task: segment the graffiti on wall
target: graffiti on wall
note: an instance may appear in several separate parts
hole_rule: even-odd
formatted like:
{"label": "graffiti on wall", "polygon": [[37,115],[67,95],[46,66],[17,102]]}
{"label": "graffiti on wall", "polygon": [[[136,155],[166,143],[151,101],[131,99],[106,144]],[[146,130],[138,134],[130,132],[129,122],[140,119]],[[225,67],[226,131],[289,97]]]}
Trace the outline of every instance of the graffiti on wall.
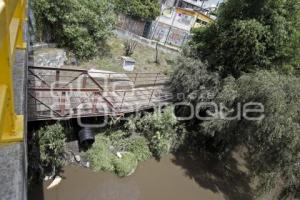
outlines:
{"label": "graffiti on wall", "polygon": [[163,23],[158,22],[154,25],[154,29],[152,29],[152,38],[149,38],[158,41],[165,44],[169,44],[170,45],[179,47],[183,45],[189,37],[188,38],[189,34],[187,31],[179,29]]}

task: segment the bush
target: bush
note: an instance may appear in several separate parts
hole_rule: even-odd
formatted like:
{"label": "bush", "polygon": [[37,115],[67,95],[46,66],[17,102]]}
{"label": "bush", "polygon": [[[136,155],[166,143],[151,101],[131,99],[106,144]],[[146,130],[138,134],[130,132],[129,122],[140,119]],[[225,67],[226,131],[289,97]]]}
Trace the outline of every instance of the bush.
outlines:
{"label": "bush", "polygon": [[123,154],[122,158],[119,158],[115,157],[113,161],[114,169],[115,167],[115,172],[118,176],[122,177],[127,176],[136,169],[138,163],[136,158],[134,154],[129,152],[128,152],[124,154]]}
{"label": "bush", "polygon": [[151,156],[151,152],[149,148],[147,140],[143,137],[135,137],[137,138],[127,139],[129,140],[127,146],[127,151],[133,153],[138,161],[144,161],[150,158]]}
{"label": "bush", "polygon": [[65,143],[66,137],[65,139],[64,129],[61,125],[57,123],[57,124],[41,128],[37,133],[36,137],[38,137],[38,140],[37,140],[39,148],[40,156],[40,162],[45,174],[52,173],[58,173],[61,168],[64,164]]}
{"label": "bush", "polygon": [[[113,154],[119,151],[126,151],[126,145],[132,150],[136,150],[138,153],[136,146],[140,145],[130,145],[131,141],[128,139],[124,139],[124,132],[120,131],[116,131],[106,136],[97,136],[96,141],[91,149],[87,152],[87,156],[91,164],[92,168],[96,171],[108,171],[115,172],[119,176],[123,177],[128,175],[132,170],[136,168],[137,164],[137,159],[134,152],[128,152],[124,154],[122,158],[119,158]],[[145,157],[144,153],[141,157]]]}
{"label": "bush", "polygon": [[169,139],[167,134],[157,131],[150,139],[150,148],[155,156],[160,157],[164,154],[168,153],[169,152],[171,147],[171,143],[170,139]]}
{"label": "bush", "polygon": [[32,0],[32,7],[37,23],[37,29],[36,34],[38,39],[47,41],[48,42],[54,42],[60,45],[61,47],[65,47],[72,51],[76,56],[82,59],[86,59],[94,56],[101,47],[101,45],[111,33],[114,27],[115,21],[115,16],[113,13],[114,8],[112,3],[108,0],[96,0],[98,1],[90,0]]}
{"label": "bush", "polygon": [[[153,113],[149,113],[142,117],[139,116],[128,120],[127,124],[124,126],[131,131],[138,133],[142,133],[146,138],[149,142],[150,149],[154,156],[161,157],[164,153],[168,153],[173,147],[172,145],[176,143],[175,140],[178,139],[177,132],[177,128],[179,125],[177,120],[173,112],[173,107],[168,107],[161,112],[158,110]],[[180,145],[176,144],[177,148]]]}
{"label": "bush", "polygon": [[107,171],[114,171],[114,167],[112,162],[115,156],[110,152],[109,148],[111,144],[110,140],[108,138],[101,136],[97,136],[96,139],[96,141],[91,149],[87,152],[87,156],[89,160],[91,163],[92,168],[96,171],[102,171],[100,170]]}
{"label": "bush", "polygon": [[136,48],[137,44],[137,42],[133,40],[126,40],[124,43],[124,52],[125,50],[124,55],[127,56],[132,56]]}

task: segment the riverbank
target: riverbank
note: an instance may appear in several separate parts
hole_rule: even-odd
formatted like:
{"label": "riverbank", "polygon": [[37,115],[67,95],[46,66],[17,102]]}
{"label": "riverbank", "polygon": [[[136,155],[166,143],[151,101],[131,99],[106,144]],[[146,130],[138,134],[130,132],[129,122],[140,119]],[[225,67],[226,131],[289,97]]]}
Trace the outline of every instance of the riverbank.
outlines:
{"label": "riverbank", "polygon": [[[30,194],[29,199],[34,200],[64,200],[66,199],[79,200],[83,199],[88,200],[152,200],[164,200],[168,199],[177,200],[181,200],[185,199],[192,200],[197,200],[201,199],[210,200],[241,199],[252,199],[249,185],[247,184],[248,179],[243,172],[229,170],[228,173],[219,167],[223,165],[205,156],[199,156],[184,154],[170,155],[163,156],[160,160],[151,159],[141,163],[133,175],[125,178],[120,178],[108,172],[101,172],[97,173],[85,168],[70,166],[65,167],[62,174],[63,180],[61,184],[51,190],[45,189],[51,182],[44,182],[43,187],[34,187],[34,192]],[[233,161],[233,165],[238,164]]]}

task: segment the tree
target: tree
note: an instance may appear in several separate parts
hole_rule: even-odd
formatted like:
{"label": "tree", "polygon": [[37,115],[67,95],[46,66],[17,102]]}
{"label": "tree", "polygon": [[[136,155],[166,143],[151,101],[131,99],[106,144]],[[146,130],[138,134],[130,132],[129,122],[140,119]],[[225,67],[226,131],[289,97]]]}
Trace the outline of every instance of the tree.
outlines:
{"label": "tree", "polygon": [[[276,72],[259,71],[255,73],[244,75],[236,80],[231,77],[225,79],[222,89],[215,98],[216,104],[223,103],[228,109],[220,111],[224,115],[233,116],[237,114],[238,103],[244,104],[250,102],[257,102],[264,105],[264,118],[254,121],[250,121],[245,118],[232,120],[226,120],[218,119],[210,121],[206,121],[201,124],[202,129],[202,134],[211,136],[209,137],[213,138],[214,145],[222,155],[225,152],[229,152],[238,144],[242,144],[246,146],[249,151],[248,155],[251,172],[260,177],[260,185],[259,189],[265,191],[271,190],[279,179],[285,184],[281,195],[286,196],[292,195],[299,199],[300,179],[300,87],[300,82],[299,78],[285,75],[280,75]],[[282,196],[281,199],[286,199]]]}
{"label": "tree", "polygon": [[[208,116],[208,110],[212,113],[216,113],[216,116],[226,116],[234,119],[230,120],[219,118],[207,121],[202,121],[195,118],[188,121],[189,137],[188,141],[193,150],[203,149],[215,153],[216,157],[226,160],[234,148],[238,145],[246,146],[249,151],[248,155],[251,173],[260,178],[260,184],[258,188],[262,192],[266,192],[273,188],[274,184],[280,180],[284,183],[282,195],[288,195],[299,196],[300,182],[300,128],[300,79],[291,75],[282,75],[275,71],[258,71],[251,73],[244,74],[240,78],[236,79],[232,76],[222,79],[217,74],[207,70],[207,65],[197,60],[190,58],[184,58],[178,61],[178,65],[173,74],[171,80],[171,88],[176,96],[178,93],[183,94],[183,98],[176,100],[198,105],[202,102],[212,102],[218,105],[223,105],[223,109],[213,110],[208,107],[201,108],[199,114],[202,116]],[[254,121],[250,121],[238,113],[239,104],[241,107],[250,102],[254,102],[259,103],[264,106],[264,118]],[[184,114],[189,115],[183,106],[179,110]],[[237,114],[240,118],[233,118]]]}
{"label": "tree", "polygon": [[178,98],[184,97],[178,100],[183,100],[190,103],[196,103],[202,101],[208,101],[213,100],[218,90],[220,82],[219,81],[219,77],[217,73],[212,73],[207,70],[207,65],[198,60],[191,58],[182,57],[177,60],[177,64],[174,71],[171,76],[171,89],[174,94],[182,96]]}
{"label": "tree", "polygon": [[57,43],[59,46],[67,48],[74,52],[77,57],[84,59],[94,56],[101,47],[101,43],[103,43],[110,34],[114,27],[115,19],[113,12],[113,4],[108,0],[33,0],[32,5],[37,23],[38,35],[40,39]]}
{"label": "tree", "polygon": [[218,20],[207,28],[196,29],[191,44],[193,50],[193,56],[208,61],[211,70],[217,70],[221,72],[223,77],[230,75],[237,77],[241,76],[244,72],[248,73],[260,69],[275,69],[290,73],[299,68],[300,42],[300,25],[299,21],[300,15],[300,2],[296,0],[287,1],[277,0],[227,0],[218,10]]}
{"label": "tree", "polygon": [[155,157],[159,158],[163,155],[172,151],[176,151],[182,144],[184,140],[185,136],[185,131],[183,127],[179,123],[176,118],[173,114],[173,107],[167,107],[162,112],[159,110],[155,110],[154,113],[146,113],[144,117],[138,116],[129,119],[125,126],[129,131],[138,135],[144,136],[148,141],[150,150]]}
{"label": "tree", "polygon": [[132,17],[135,18],[147,21],[155,20],[156,17],[160,15],[160,5],[158,0],[115,0],[115,3],[117,12],[120,12]]}

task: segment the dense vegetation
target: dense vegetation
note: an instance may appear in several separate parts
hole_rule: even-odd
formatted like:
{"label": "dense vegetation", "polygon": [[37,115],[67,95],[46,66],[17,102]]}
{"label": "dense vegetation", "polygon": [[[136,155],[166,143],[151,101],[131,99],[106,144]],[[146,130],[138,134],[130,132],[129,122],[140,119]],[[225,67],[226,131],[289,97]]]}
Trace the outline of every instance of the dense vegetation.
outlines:
{"label": "dense vegetation", "polygon": [[155,20],[156,17],[160,15],[160,5],[158,0],[114,0],[116,7],[117,12],[120,12],[126,15],[130,16],[134,18],[143,20],[148,21]]}
{"label": "dense vegetation", "polygon": [[[94,170],[113,171],[120,176],[128,176],[136,167],[138,162],[153,157],[160,158],[163,154],[178,150],[185,143],[188,149],[209,151],[225,161],[236,146],[246,147],[250,173],[259,179],[258,192],[269,192],[276,183],[282,183],[282,190],[278,199],[300,199],[300,79],[296,73],[300,68],[300,2],[296,0],[285,1],[281,0],[227,0],[218,10],[218,20],[206,28],[196,29],[186,55],[177,61],[177,66],[171,78],[171,88],[175,95],[180,94],[178,100],[196,105],[203,102],[213,102],[224,107],[215,111],[210,107],[200,107],[199,116],[206,116],[214,112],[215,120],[205,121],[194,118],[181,125],[174,116],[172,107],[163,111],[130,118],[122,131],[109,130],[106,134],[97,137],[96,142],[87,154]],[[157,1],[145,1],[141,0],[127,1],[115,0],[117,7],[114,7],[110,1],[72,0],[53,1],[47,0],[34,0],[33,4],[41,36],[51,35],[50,39],[73,50],[78,57],[85,58],[93,56],[98,50],[113,27],[114,20],[113,9],[139,19],[152,20],[160,13]],[[55,125],[40,130],[35,141],[39,150],[30,152],[40,152],[41,168],[54,171],[62,165],[62,151],[64,140],[61,126]],[[239,106],[251,102],[257,102],[264,106],[263,117],[253,121],[246,119],[244,115],[239,116]],[[187,107],[176,107],[176,114],[189,115]],[[52,147],[53,139],[48,133],[60,139]],[[117,152],[123,152],[122,158],[118,158]],[[221,115],[231,119],[223,120]]]}
{"label": "dense vegetation", "polygon": [[29,161],[29,168],[28,170],[30,182],[37,179],[44,178],[44,176],[53,176],[58,174],[63,166],[65,161],[65,144],[66,138],[64,129],[61,124],[57,124],[46,126],[37,131],[33,133],[28,143]]}
{"label": "dense vegetation", "polygon": [[160,13],[160,6],[158,0],[136,0],[132,1],[116,0],[112,1],[106,0],[33,0],[31,2],[36,22],[36,29],[35,33],[37,40],[56,43],[61,47],[67,48],[73,52],[79,59],[88,59],[97,55],[99,51],[104,51],[106,39],[110,36],[114,27],[116,20],[116,13],[121,13],[140,20],[150,21],[155,19]]}
{"label": "dense vegetation", "polygon": [[274,69],[289,73],[295,72],[293,70],[299,69],[300,41],[300,24],[299,20],[300,12],[300,2],[297,0],[284,1],[280,0],[229,0],[218,9],[218,20],[206,29],[199,29],[195,30],[192,44],[193,50],[192,52],[194,56],[208,61],[210,68],[221,72],[223,77],[230,74],[236,77],[240,76],[243,72],[252,72],[259,69]]}
{"label": "dense vegetation", "polygon": [[78,58],[85,59],[95,56],[98,51],[102,48],[106,39],[110,34],[114,27],[115,21],[114,7],[110,0],[32,0],[31,2],[36,20],[37,30],[36,36],[41,40],[58,43],[57,44],[62,47],[66,47],[73,52]]}
{"label": "dense vegetation", "polygon": [[[259,177],[259,183],[257,187],[259,194],[270,191],[276,183],[282,183],[282,190],[278,199],[300,198],[300,114],[299,105],[300,80],[295,72],[299,69],[300,15],[300,1],[262,0],[258,1],[242,0],[228,0],[218,10],[218,20],[207,28],[195,30],[189,49],[186,55],[190,58],[183,58],[178,61],[177,67],[172,77],[172,89],[175,94],[182,94],[178,100],[196,105],[202,102],[213,102],[224,107],[217,110],[210,107],[202,107],[199,111],[200,116],[210,116],[215,113],[214,120],[206,121],[193,118],[187,122],[190,133],[197,132],[200,134],[192,134],[194,138],[194,146],[213,152],[216,156],[225,161],[235,147],[241,145],[248,148],[248,161],[251,174],[255,177]],[[255,121],[247,120],[243,115],[239,117],[239,106],[250,102],[261,103],[264,107],[264,112],[261,118]],[[188,115],[187,107],[180,107],[177,112]],[[224,120],[221,116],[232,117]]]}
{"label": "dense vegetation", "polygon": [[[103,135],[99,134],[97,137],[96,142],[87,154],[88,158],[91,162],[92,168],[97,171],[101,170],[114,172],[120,176],[126,176],[132,172],[136,167],[138,162],[144,161],[152,157],[160,158],[163,155],[178,150],[181,145],[184,142],[185,134],[184,128],[179,125],[178,122],[173,114],[173,108],[169,107],[162,112],[156,111],[153,113],[149,113],[142,117],[140,116],[136,116],[128,119],[128,121],[122,129],[126,131],[114,130],[115,129],[109,130]],[[124,155],[121,159],[117,157],[118,152]]]}

